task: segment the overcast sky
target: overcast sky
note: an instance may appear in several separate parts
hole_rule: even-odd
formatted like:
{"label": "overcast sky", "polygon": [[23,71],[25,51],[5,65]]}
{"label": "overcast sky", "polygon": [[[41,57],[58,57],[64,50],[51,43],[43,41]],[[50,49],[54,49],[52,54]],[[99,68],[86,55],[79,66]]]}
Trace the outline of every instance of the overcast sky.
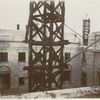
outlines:
{"label": "overcast sky", "polygon": [[[82,33],[82,21],[85,16],[86,16],[86,12],[91,21],[91,32],[96,31],[100,31],[100,0],[64,0],[67,2],[65,3],[66,9],[66,17],[65,15],[66,20],[65,24],[66,24],[72,28],[79,33]],[[16,24],[20,24],[21,28],[21,30],[25,30],[25,25],[26,25],[28,21],[29,9],[29,4],[30,0],[0,0],[0,28],[3,29],[8,29],[15,30],[16,28]],[[70,30],[65,30],[68,31]]]}

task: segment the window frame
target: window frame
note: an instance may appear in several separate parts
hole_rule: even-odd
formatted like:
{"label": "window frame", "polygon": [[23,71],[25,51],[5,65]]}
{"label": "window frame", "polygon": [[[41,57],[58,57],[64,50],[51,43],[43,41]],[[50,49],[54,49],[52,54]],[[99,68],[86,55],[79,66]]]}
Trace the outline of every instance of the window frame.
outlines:
{"label": "window frame", "polygon": [[[8,52],[0,52],[0,62],[8,62]],[[5,56],[5,57],[4,58],[4,56]]]}
{"label": "window frame", "polygon": [[25,85],[25,82],[24,77],[18,77],[18,82],[19,86],[21,86]]}
{"label": "window frame", "polygon": [[[26,62],[26,53],[25,52],[20,52],[18,53],[18,62]],[[23,56],[23,54],[25,55]],[[21,57],[22,56],[22,58]],[[23,57],[25,57],[23,58]]]}
{"label": "window frame", "polygon": [[70,59],[71,55],[71,53],[69,52],[65,52],[65,58],[63,59],[67,60]]}

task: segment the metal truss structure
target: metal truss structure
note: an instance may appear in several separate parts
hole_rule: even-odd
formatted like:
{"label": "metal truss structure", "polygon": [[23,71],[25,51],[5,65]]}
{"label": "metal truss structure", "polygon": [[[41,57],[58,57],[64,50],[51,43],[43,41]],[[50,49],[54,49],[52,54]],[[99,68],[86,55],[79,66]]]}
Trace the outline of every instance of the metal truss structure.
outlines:
{"label": "metal truss structure", "polygon": [[64,1],[60,1],[56,3],[57,2],[51,1],[37,1],[39,2],[34,1],[30,3],[30,11],[29,20],[26,33],[25,41],[28,43],[29,43],[29,66],[28,70],[29,74],[29,92],[34,91],[40,91],[49,90],[58,89],[62,88],[63,82],[70,79],[66,78],[69,77],[70,71],[68,71],[68,65],[64,63],[64,59],[63,52],[65,43],[66,45],[69,44],[68,40],[64,40],[64,20],[65,8]]}

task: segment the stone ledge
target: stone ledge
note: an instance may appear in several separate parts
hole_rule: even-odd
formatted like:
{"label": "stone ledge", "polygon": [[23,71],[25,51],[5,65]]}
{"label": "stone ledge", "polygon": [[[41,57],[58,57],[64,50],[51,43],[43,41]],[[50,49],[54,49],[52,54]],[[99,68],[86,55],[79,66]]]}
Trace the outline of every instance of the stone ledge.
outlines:
{"label": "stone ledge", "polygon": [[90,97],[93,95],[100,93],[100,87],[99,86],[97,87],[86,87],[78,88],[64,89],[60,90],[48,91],[38,92],[32,93],[28,93],[17,95],[12,95],[4,96],[0,96],[0,99],[16,99],[14,98],[19,99],[27,99],[25,98],[30,99],[45,98],[64,98],[62,99],[67,98],[76,98],[85,97],[86,95],[86,98],[88,94]]}

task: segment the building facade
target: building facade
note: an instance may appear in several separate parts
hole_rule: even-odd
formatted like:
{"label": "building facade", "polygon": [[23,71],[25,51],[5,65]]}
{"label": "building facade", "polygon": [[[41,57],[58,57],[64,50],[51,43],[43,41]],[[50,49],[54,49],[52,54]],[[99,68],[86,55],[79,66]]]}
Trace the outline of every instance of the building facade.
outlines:
{"label": "building facade", "polygon": [[[93,45],[86,51],[85,52],[86,57],[85,55],[86,59],[86,75],[87,73],[86,78],[87,76],[86,81],[87,84],[85,85],[90,86],[96,86],[100,85],[100,60],[99,62],[100,58],[100,41],[99,41]],[[89,45],[93,43],[99,39],[100,39],[100,32],[94,32],[90,34],[89,37]]]}
{"label": "building facade", "polygon": [[[69,40],[72,44],[67,45],[65,48],[65,53],[68,52],[70,52],[70,56],[72,57],[78,53],[81,52],[80,54],[79,54],[68,63],[70,63],[72,67],[71,74],[71,80],[70,87],[81,87],[92,86],[96,86],[100,85],[100,40],[99,41],[95,43],[94,42],[98,40],[99,39],[100,39],[100,33],[100,32],[91,32],[93,33],[89,34],[88,44],[87,46],[83,46],[83,42],[81,38],[79,41],[77,37],[75,41],[75,36],[74,38],[72,34],[71,36],[71,32],[70,34],[68,38],[69,38]],[[94,44],[87,49],[84,53],[82,52],[81,51],[86,48],[90,45],[92,44],[93,42]]]}
{"label": "building facade", "polygon": [[23,70],[24,65],[25,66],[28,66],[28,45],[24,43],[18,42],[15,41],[23,41],[24,39],[25,32],[22,32],[18,30],[14,31],[0,30],[0,91],[10,94],[8,93],[16,93],[16,92],[20,93],[20,92],[22,93],[26,91],[27,91],[28,83],[27,79],[28,75],[26,70]]}
{"label": "building facade", "polygon": [[[80,75],[81,71],[80,71],[82,56],[81,58],[81,54],[79,54],[79,55],[72,59],[69,63],[72,67],[71,70],[71,81],[67,88],[81,87],[79,86],[81,86],[80,81],[81,83],[80,79],[81,79]],[[70,58],[71,58],[81,51],[81,38],[75,34],[74,34],[70,32],[71,33],[67,33],[63,34],[66,35],[64,37],[66,41],[66,39],[69,40],[70,44],[65,46],[64,51],[65,56],[67,54],[65,53],[70,53]]]}
{"label": "building facade", "polygon": [[[22,43],[23,40],[24,42],[25,32],[19,31],[21,30],[13,31],[1,30],[0,33],[0,90],[5,93],[11,94],[18,93],[23,93],[28,92],[28,72],[27,70],[23,70],[24,66],[28,66],[28,55],[29,51],[28,48],[28,44]],[[79,87],[80,85],[80,75],[76,76],[77,72],[80,72],[80,55],[76,57],[71,61],[69,63],[72,67],[71,69],[71,73],[70,78],[71,82],[67,84],[64,88]],[[64,49],[64,57],[66,61],[67,57],[66,59],[66,53],[67,55],[68,53],[70,58],[80,51],[80,43],[78,39],[71,33],[66,33],[64,37],[65,37],[65,40],[70,40],[68,41],[72,43],[70,44],[65,46]]]}
{"label": "building facade", "polygon": [[[27,70],[23,70],[24,66],[28,66],[28,60],[29,56],[28,55],[29,51],[28,44],[27,44],[23,42],[25,37],[25,32],[23,31],[18,30],[14,31],[0,30],[0,91],[2,91],[2,93],[9,94],[23,93],[28,92],[28,72]],[[84,66],[85,67],[82,67],[83,61],[83,53],[81,53],[70,61],[69,63],[71,66],[70,82],[65,84],[64,88],[69,88],[85,86],[93,86],[100,85],[100,68],[99,63],[100,63],[99,59],[100,55],[100,41],[95,44],[96,45],[91,46],[88,50],[85,51],[85,58],[86,62]],[[67,40],[69,40],[70,44],[66,45],[64,48],[64,58],[65,60],[71,58],[78,53],[83,49],[81,37],[80,39],[75,35],[72,33],[65,33],[64,39]],[[94,32],[89,35],[89,45],[95,41],[100,38],[100,32]],[[83,70],[86,73],[82,73]]]}

